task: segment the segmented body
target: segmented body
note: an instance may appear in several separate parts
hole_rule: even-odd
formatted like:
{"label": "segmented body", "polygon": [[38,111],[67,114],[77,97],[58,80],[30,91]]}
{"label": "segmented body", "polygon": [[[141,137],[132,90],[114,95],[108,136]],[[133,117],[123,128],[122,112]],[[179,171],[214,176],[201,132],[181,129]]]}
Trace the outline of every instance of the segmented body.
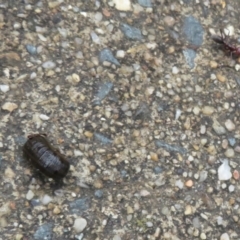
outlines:
{"label": "segmented body", "polygon": [[225,49],[231,53],[232,56],[234,54],[239,56],[240,54],[240,47],[238,47],[230,43],[229,38],[223,31],[224,30],[220,30],[221,36],[217,35],[212,36],[212,39],[217,43],[223,45]]}
{"label": "segmented body", "polygon": [[27,141],[24,145],[23,147],[23,151],[26,156],[32,163],[35,167],[39,169],[46,175],[51,178],[55,178],[56,179],[65,177],[69,169],[70,165],[69,163],[63,155],[56,149],[51,145],[47,139],[45,134],[34,134],[36,135],[32,135],[28,136],[28,140]]}

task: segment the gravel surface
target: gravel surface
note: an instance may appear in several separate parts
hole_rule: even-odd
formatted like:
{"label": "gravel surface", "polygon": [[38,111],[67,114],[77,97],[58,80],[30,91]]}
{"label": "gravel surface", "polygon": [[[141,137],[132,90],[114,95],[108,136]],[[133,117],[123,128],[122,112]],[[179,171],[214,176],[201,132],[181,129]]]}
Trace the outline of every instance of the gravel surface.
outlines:
{"label": "gravel surface", "polygon": [[[0,177],[0,240],[104,240],[143,240],[147,239],[190,240],[204,239],[219,240],[240,239],[240,197],[239,193],[240,128],[240,58],[224,50],[224,46],[213,41],[211,35],[220,35],[220,28],[224,29],[226,36],[225,42],[237,46],[240,41],[239,18],[240,1],[218,0],[201,1],[178,0],[174,1],[160,0],[52,1],[14,0],[1,0],[0,5]],[[29,134],[46,133],[50,142],[64,154],[71,164],[70,170],[62,183],[46,177],[36,169],[23,157],[22,148]]]}

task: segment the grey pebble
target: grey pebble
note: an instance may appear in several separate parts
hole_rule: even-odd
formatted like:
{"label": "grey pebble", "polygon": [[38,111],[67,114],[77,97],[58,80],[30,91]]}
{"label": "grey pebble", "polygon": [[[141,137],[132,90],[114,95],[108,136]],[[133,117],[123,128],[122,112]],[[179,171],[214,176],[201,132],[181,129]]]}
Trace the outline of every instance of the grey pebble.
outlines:
{"label": "grey pebble", "polygon": [[192,16],[187,16],[184,20],[183,28],[183,32],[185,35],[188,42],[193,45],[197,46],[201,46],[203,42],[203,28],[200,22]]}
{"label": "grey pebble", "polygon": [[134,116],[135,121],[137,119],[145,119],[149,117],[150,117],[150,112],[151,114],[149,107],[147,103],[143,102],[141,102],[138,107]]}
{"label": "grey pebble", "polygon": [[161,167],[157,166],[154,168],[154,173],[157,174],[159,174],[163,172],[163,169]]}
{"label": "grey pebble", "polygon": [[213,129],[217,135],[222,135],[226,133],[226,129],[217,121],[215,120],[212,126],[213,128]]}
{"label": "grey pebble", "polygon": [[19,136],[15,138],[15,142],[18,146],[19,145],[23,146],[24,144],[27,140],[24,136]]}
{"label": "grey pebble", "polygon": [[42,66],[43,68],[47,69],[51,69],[55,68],[56,64],[54,62],[50,61],[47,61],[43,63]]}
{"label": "grey pebble", "polygon": [[105,61],[115,64],[116,66],[120,66],[120,64],[117,59],[113,56],[113,54],[111,50],[107,48],[106,48],[102,50],[101,50],[99,54],[99,59],[101,63]]}
{"label": "grey pebble", "polygon": [[141,40],[143,38],[142,34],[140,30],[127,24],[121,24],[120,28],[122,32],[123,32],[126,37],[132,40]]}
{"label": "grey pebble", "polygon": [[3,158],[1,154],[0,156],[0,169],[2,168],[3,162]]}
{"label": "grey pebble", "polygon": [[82,233],[78,234],[80,235],[75,235],[76,240],[82,240],[84,236],[84,234]]}
{"label": "grey pebble", "polygon": [[41,203],[39,199],[32,199],[30,202],[33,207],[41,205]]}
{"label": "grey pebble", "polygon": [[101,84],[98,89],[97,94],[95,96],[94,103],[93,101],[94,105],[99,105],[104,98],[109,94],[113,86],[113,83],[109,82],[107,82],[102,84]]}
{"label": "grey pebble", "polygon": [[228,139],[230,146],[232,146],[233,147],[236,143],[236,139],[233,137],[229,137]]}
{"label": "grey pebble", "polygon": [[191,69],[194,68],[195,65],[194,60],[196,56],[196,52],[194,50],[190,49],[184,49],[183,52],[183,54],[188,65]]}
{"label": "grey pebble", "polygon": [[32,55],[36,55],[37,53],[37,48],[34,46],[30,44],[27,44],[26,47],[27,51]]}
{"label": "grey pebble", "polygon": [[69,204],[70,210],[72,214],[81,214],[86,210],[90,208],[91,202],[90,198],[86,197],[82,197],[84,198],[80,198],[74,201]]}
{"label": "grey pebble", "polygon": [[151,0],[138,0],[138,2],[141,6],[146,7],[150,7],[148,8],[152,7],[152,5]]}
{"label": "grey pebble", "polygon": [[159,112],[167,110],[169,108],[169,104],[164,102],[162,103],[160,103],[157,109],[158,111]]}
{"label": "grey pebble", "polygon": [[111,144],[112,142],[112,140],[111,139],[107,137],[102,134],[98,133],[94,133],[94,138],[98,141],[105,145]]}
{"label": "grey pebble", "polygon": [[193,226],[198,229],[202,226],[201,225],[200,222],[199,217],[195,217],[194,219],[193,217]]}
{"label": "grey pebble", "polygon": [[183,154],[184,154],[188,151],[185,148],[178,146],[171,145],[165,142],[160,140],[156,140],[155,143],[156,147],[160,148],[164,148],[166,150],[170,152],[179,152]]}
{"label": "grey pebble", "polygon": [[113,238],[113,240],[121,240],[122,239],[119,235],[115,235]]}
{"label": "grey pebble", "polygon": [[121,170],[120,173],[123,178],[126,178],[128,173],[127,172],[126,170]]}
{"label": "grey pebble", "polygon": [[240,78],[237,76],[235,76],[235,80],[240,87]]}
{"label": "grey pebble", "polygon": [[101,190],[96,190],[94,194],[96,196],[94,197],[101,198],[103,197],[103,191]]}
{"label": "grey pebble", "polygon": [[147,223],[146,221],[146,226],[150,228],[153,227],[153,223],[149,221]]}
{"label": "grey pebble", "polygon": [[38,228],[34,235],[34,239],[37,240],[51,240],[52,238],[52,234],[53,224],[51,223],[48,223],[44,224],[38,227]]}

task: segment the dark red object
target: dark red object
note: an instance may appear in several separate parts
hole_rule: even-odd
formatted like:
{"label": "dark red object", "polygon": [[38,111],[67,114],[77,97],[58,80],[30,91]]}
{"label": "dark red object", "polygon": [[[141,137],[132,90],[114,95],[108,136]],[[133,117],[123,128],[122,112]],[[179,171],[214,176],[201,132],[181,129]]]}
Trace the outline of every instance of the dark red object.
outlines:
{"label": "dark red object", "polygon": [[55,148],[51,145],[46,137],[46,134],[32,134],[34,135],[29,135],[28,138],[27,142],[25,143],[23,147],[23,151],[26,156],[32,163],[36,168],[41,170],[44,174],[51,178],[58,179],[65,177],[69,169],[70,165],[68,161],[66,160],[65,156],[60,153],[58,149]]}
{"label": "dark red object", "polygon": [[231,57],[234,54],[238,56],[240,55],[240,47],[238,47],[230,43],[230,41],[229,36],[228,36],[224,33],[222,29],[220,29],[221,36],[217,35],[212,36],[212,39],[217,43],[223,45],[225,49],[231,53]]}

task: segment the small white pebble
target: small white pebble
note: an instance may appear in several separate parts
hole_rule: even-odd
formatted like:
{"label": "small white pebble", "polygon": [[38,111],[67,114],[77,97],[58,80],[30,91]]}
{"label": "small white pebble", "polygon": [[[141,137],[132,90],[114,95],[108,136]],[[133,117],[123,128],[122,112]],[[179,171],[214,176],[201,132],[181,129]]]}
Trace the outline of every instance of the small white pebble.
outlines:
{"label": "small white pebble", "polygon": [[208,141],[206,138],[202,138],[201,141],[201,143],[204,147]]}
{"label": "small white pebble", "polygon": [[74,155],[75,157],[82,156],[83,156],[83,153],[79,150],[74,150]]}
{"label": "small white pebble", "polygon": [[146,197],[147,196],[151,194],[146,190],[141,190],[140,194],[142,197]]}
{"label": "small white pebble", "polygon": [[235,70],[238,71],[240,70],[240,64],[236,64],[235,66]]}
{"label": "small white pebble", "polygon": [[174,74],[178,74],[179,72],[179,70],[175,65],[172,69],[172,73]]}
{"label": "small white pebble", "polygon": [[43,68],[47,69],[51,69],[55,68],[56,64],[54,62],[50,61],[47,61],[43,63],[42,66]]}
{"label": "small white pebble", "polygon": [[19,22],[15,22],[17,23],[14,23],[13,27],[15,28],[13,29],[20,29],[21,28],[21,24]]}
{"label": "small white pebble", "polygon": [[228,188],[229,192],[233,192],[235,190],[235,186],[234,185],[230,185]]}
{"label": "small white pebble", "polygon": [[29,190],[26,195],[26,199],[29,200],[30,200],[34,197],[34,193],[30,190]]}
{"label": "small white pebble", "polygon": [[200,172],[200,175],[199,182],[202,182],[206,180],[208,176],[208,172],[203,170],[203,171]]}
{"label": "small white pebble", "polygon": [[227,119],[225,123],[225,127],[226,127],[228,131],[232,131],[235,130],[235,124],[231,121],[233,120]]}
{"label": "small white pebble", "polygon": [[80,217],[80,218],[75,219],[73,227],[75,231],[79,233],[83,231],[86,227],[87,226],[87,222],[86,219]]}
{"label": "small white pebble", "polygon": [[41,116],[39,116],[41,120],[49,120],[49,117],[47,115],[41,114],[39,115]]}
{"label": "small white pebble", "polygon": [[207,238],[205,233],[201,233],[200,236],[201,239],[203,240],[207,239]]}
{"label": "small white pebble", "polygon": [[30,76],[30,79],[35,79],[37,75],[36,72],[32,72]]}
{"label": "small white pebble", "polygon": [[210,76],[211,80],[215,80],[216,79],[216,75],[215,74],[211,74]]}
{"label": "small white pebble", "polygon": [[147,223],[146,221],[146,226],[150,228],[153,227],[153,223],[148,221]]}
{"label": "small white pebble", "polygon": [[146,93],[149,95],[152,95],[155,89],[154,87],[149,87],[146,89]]}
{"label": "small white pebble", "polygon": [[125,56],[125,51],[123,50],[118,50],[116,54],[116,57],[119,58],[124,58]]}
{"label": "small white pebble", "polygon": [[59,92],[60,92],[61,88],[58,84],[55,88],[56,91]]}
{"label": "small white pebble", "polygon": [[189,155],[188,160],[189,161],[193,161],[194,159],[195,158],[191,155]]}
{"label": "small white pebble", "polygon": [[234,157],[235,153],[233,149],[232,148],[228,148],[225,152],[225,156],[229,158],[230,158]]}
{"label": "small white pebble", "polygon": [[41,200],[41,201],[43,205],[47,205],[49,203],[53,200],[50,196],[46,194],[46,195],[43,196]]}
{"label": "small white pebble", "polygon": [[0,85],[0,90],[5,93],[9,91],[10,87],[9,89],[9,85]]}
{"label": "small white pebble", "polygon": [[228,234],[229,233],[223,233],[220,238],[220,240],[230,240],[230,238]]}
{"label": "small white pebble", "polygon": [[227,102],[225,102],[223,106],[224,108],[224,109],[228,110],[229,108],[229,103]]}
{"label": "small white pebble", "polygon": [[201,110],[199,106],[195,106],[193,109],[193,113],[196,115],[200,115],[199,114]]}
{"label": "small white pebble", "polygon": [[90,34],[93,42],[97,44],[100,44],[101,43],[100,39],[96,33],[92,31]]}
{"label": "small white pebble", "polygon": [[196,174],[195,172],[194,177],[196,180],[199,178],[199,174],[197,173]]}
{"label": "small white pebble", "polygon": [[200,133],[203,134],[207,133],[206,132],[206,126],[205,125],[201,125],[200,129]]}
{"label": "small white pebble", "polygon": [[224,183],[221,185],[222,189],[226,189],[227,185],[228,184]]}
{"label": "small white pebble", "polygon": [[180,180],[178,180],[175,182],[175,186],[179,188],[179,189],[183,189],[184,185],[185,184],[181,181],[183,180],[178,179]]}
{"label": "small white pebble", "polygon": [[234,35],[234,31],[235,31],[233,26],[231,25],[229,25],[223,29],[225,35],[228,36],[233,36]]}
{"label": "small white pebble", "polygon": [[121,240],[121,237],[119,235],[115,235],[113,238],[113,240]]}
{"label": "small white pebble", "polygon": [[215,110],[215,108],[210,106],[205,106],[202,108],[202,112],[204,115],[208,115],[209,116],[213,114]]}
{"label": "small white pebble", "polygon": [[223,220],[221,216],[218,216],[217,219],[217,223],[218,225],[222,225],[223,224]]}
{"label": "small white pebble", "polygon": [[229,160],[225,159],[218,169],[218,179],[221,181],[225,181],[231,179],[232,175],[230,167],[228,163],[228,161]]}
{"label": "small white pebble", "polygon": [[115,8],[121,11],[130,11],[132,9],[131,5],[131,1],[129,0],[114,0],[112,1],[115,5]]}
{"label": "small white pebble", "polygon": [[102,20],[103,16],[101,12],[96,12],[94,17],[97,22],[100,22]]}
{"label": "small white pebble", "polygon": [[202,92],[202,87],[201,87],[198,85],[195,86],[195,91],[199,93],[200,92]]}
{"label": "small white pebble", "polygon": [[181,115],[182,111],[179,109],[177,109],[175,115],[175,120],[178,120]]}

